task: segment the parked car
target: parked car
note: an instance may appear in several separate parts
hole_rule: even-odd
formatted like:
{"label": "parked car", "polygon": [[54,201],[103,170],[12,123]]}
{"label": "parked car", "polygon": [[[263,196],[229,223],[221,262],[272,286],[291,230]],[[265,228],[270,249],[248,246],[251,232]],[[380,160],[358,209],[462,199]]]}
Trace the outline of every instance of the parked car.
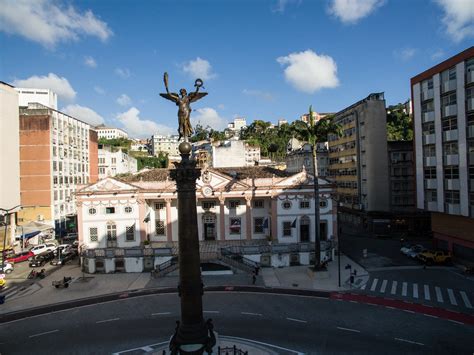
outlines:
{"label": "parked car", "polygon": [[77,233],[70,233],[68,234],[64,237],[62,238],[63,242],[68,241],[74,241],[78,239],[78,237]]}
{"label": "parked car", "polygon": [[2,269],[2,264],[0,264],[0,273],[4,274],[2,273],[8,274],[12,272],[13,272],[14,268],[12,264],[10,263],[5,263],[3,268]]}
{"label": "parked car", "polygon": [[414,259],[416,259],[417,258],[419,253],[427,251],[427,249],[421,245],[415,245],[410,248],[410,250],[405,254],[408,256]]}
{"label": "parked car", "polygon": [[419,253],[418,256],[417,256],[419,260],[428,265],[445,263],[449,264],[452,260],[452,256],[450,252],[444,251],[433,251],[429,250]]}
{"label": "parked car", "polygon": [[73,253],[74,252],[72,246],[73,245],[67,244],[60,244],[54,252],[56,256],[57,255],[60,253],[63,254]]}
{"label": "parked car", "polygon": [[7,258],[6,260],[7,262],[16,263],[26,261],[31,259],[35,255],[33,252],[29,251],[25,251],[13,255],[13,256]]}
{"label": "parked car", "polygon": [[63,265],[67,262],[71,260],[75,257],[75,254],[73,253],[67,253],[65,254],[61,254],[60,256],[56,257],[50,261],[50,264],[53,265]]}
{"label": "parked car", "polygon": [[405,255],[408,255],[408,253],[414,245],[410,244],[405,244],[400,250],[401,253]]}
{"label": "parked car", "polygon": [[42,253],[34,256],[30,261],[29,264],[30,267],[40,267],[44,265],[46,263],[51,260],[55,257],[54,252],[50,251],[46,251]]}
{"label": "parked car", "polygon": [[57,248],[57,244],[56,243],[48,242],[49,243],[40,244],[30,249],[30,251],[34,253],[36,255],[40,254],[46,251],[53,251]]}

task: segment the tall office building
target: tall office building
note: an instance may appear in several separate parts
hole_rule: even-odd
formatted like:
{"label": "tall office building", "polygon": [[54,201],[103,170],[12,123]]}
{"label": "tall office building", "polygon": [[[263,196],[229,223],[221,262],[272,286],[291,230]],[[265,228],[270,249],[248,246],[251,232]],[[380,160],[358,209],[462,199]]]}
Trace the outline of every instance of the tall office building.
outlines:
{"label": "tall office building", "polygon": [[416,196],[418,208],[431,211],[433,235],[439,247],[453,251],[459,258],[474,259],[474,90],[474,46],[466,50],[419,74],[411,79],[411,87],[414,117],[416,173]]}
{"label": "tall office building", "polygon": [[27,107],[29,103],[37,103],[51,108],[57,110],[58,106],[57,104],[58,98],[56,93],[49,89],[22,88],[14,88],[18,93],[18,105],[21,107]]}
{"label": "tall office building", "polygon": [[386,214],[389,210],[389,182],[387,152],[386,111],[384,93],[375,93],[335,114],[333,121],[342,126],[343,136],[332,135],[328,136],[329,152],[329,177],[335,180],[337,194],[342,207],[342,221],[350,225],[355,230],[367,231],[375,233],[385,233],[390,223]]}
{"label": "tall office building", "polygon": [[65,233],[66,219],[73,219],[76,214],[75,193],[78,185],[95,182],[98,177],[97,144],[97,133],[91,129],[90,125],[75,118],[53,109],[37,103],[29,103],[28,107],[20,107],[19,117],[20,159],[20,185],[22,210],[18,213],[19,221],[24,223],[34,220],[44,221],[56,225],[58,233]]}

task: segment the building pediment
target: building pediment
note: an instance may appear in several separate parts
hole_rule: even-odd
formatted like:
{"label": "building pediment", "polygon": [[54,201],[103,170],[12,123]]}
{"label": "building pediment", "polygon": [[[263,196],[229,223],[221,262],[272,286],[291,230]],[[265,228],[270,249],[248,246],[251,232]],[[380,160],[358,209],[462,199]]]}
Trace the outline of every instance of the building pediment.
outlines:
{"label": "building pediment", "polygon": [[249,186],[243,182],[235,179],[231,177],[211,169],[202,169],[200,178],[196,181],[197,189],[200,189],[206,186],[211,187],[214,191],[221,190],[231,190],[244,188],[245,189],[249,188]]}
{"label": "building pediment", "polygon": [[[284,179],[276,184],[276,186],[283,187],[289,187],[303,185],[312,185],[314,182],[314,175],[307,173],[305,170],[301,172]],[[318,178],[318,180],[319,186],[330,185],[330,182],[327,180],[322,178]]]}
{"label": "building pediment", "polygon": [[78,191],[79,193],[102,192],[113,192],[137,190],[140,188],[137,186],[117,180],[109,177],[89,185],[83,188]]}

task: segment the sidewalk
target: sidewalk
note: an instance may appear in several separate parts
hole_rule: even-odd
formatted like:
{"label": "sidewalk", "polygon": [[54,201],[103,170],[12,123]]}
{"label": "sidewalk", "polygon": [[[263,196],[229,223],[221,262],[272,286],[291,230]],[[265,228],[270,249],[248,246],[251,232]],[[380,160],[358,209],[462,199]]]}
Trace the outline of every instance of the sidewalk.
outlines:
{"label": "sidewalk", "polygon": [[[342,291],[360,287],[369,280],[368,272],[361,266],[345,255],[341,255],[341,287],[338,286],[338,261],[337,257],[328,264],[327,271],[322,271],[314,273],[310,272],[308,266],[296,266],[281,268],[262,268],[261,272],[266,287],[283,287],[292,288],[311,289],[331,291]],[[351,288],[350,281],[350,273],[356,269],[357,275]],[[351,265],[351,269],[345,269],[345,265]]]}
{"label": "sidewalk", "polygon": [[[4,304],[0,305],[0,314],[51,304],[76,300],[84,298],[147,288],[166,287],[175,287],[178,282],[178,277],[164,277],[159,280],[151,279],[150,273],[85,274],[81,270],[77,264],[62,267],[44,279],[36,281],[37,289],[32,293],[22,297],[7,299]],[[348,290],[352,288],[349,283],[350,271],[345,269],[346,264],[352,265],[352,270],[357,269],[357,275],[353,287],[361,287],[368,279],[368,273],[359,265],[346,256],[341,255],[341,288],[338,287],[338,268],[337,259],[329,263],[326,271],[310,274],[308,266],[296,266],[281,268],[261,268],[256,284],[268,287],[281,287],[285,288],[330,291]],[[207,281],[208,286],[225,285],[251,285],[251,277],[246,274],[234,274],[225,278],[215,277],[211,282]],[[65,277],[72,277],[73,281],[67,289],[56,289],[50,284],[55,280],[60,280]]]}

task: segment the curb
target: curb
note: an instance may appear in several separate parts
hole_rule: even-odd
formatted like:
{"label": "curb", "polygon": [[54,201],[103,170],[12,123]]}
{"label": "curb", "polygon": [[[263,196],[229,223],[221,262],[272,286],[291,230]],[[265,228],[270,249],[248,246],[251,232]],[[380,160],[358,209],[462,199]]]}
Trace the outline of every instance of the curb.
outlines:
{"label": "curb", "polygon": [[[0,324],[17,320],[24,318],[46,314],[50,313],[99,303],[115,301],[123,299],[159,294],[165,294],[178,293],[177,288],[162,288],[158,289],[145,289],[133,290],[85,298],[48,305],[41,306],[24,310],[0,314]],[[257,286],[212,286],[203,288],[205,292],[252,292],[272,294],[280,294],[306,296],[311,297],[330,298],[332,292],[326,291],[296,289],[274,288],[269,288]]]}

